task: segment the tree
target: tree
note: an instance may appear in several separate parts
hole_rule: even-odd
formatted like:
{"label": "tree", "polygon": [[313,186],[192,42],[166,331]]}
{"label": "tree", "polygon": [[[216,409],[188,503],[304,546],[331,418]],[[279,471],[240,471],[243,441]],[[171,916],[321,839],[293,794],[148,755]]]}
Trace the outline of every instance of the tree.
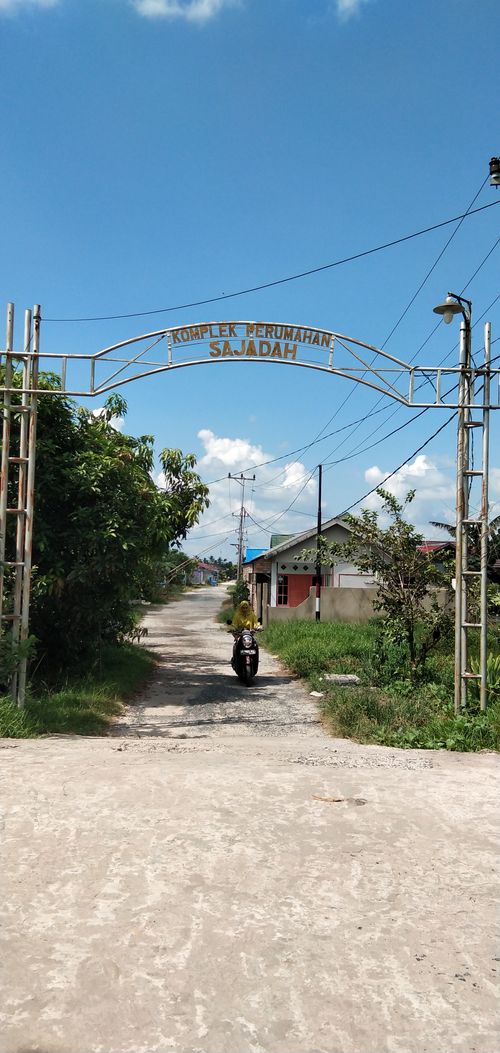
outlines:
{"label": "tree", "polygon": [[[340,558],[352,562],[360,572],[376,575],[378,589],[374,607],[383,614],[385,640],[401,647],[409,665],[411,678],[416,680],[422,672],[428,655],[451,626],[450,613],[440,605],[436,593],[436,586],[449,587],[451,574],[438,568],[432,558],[417,549],[425,540],[404,517],[404,512],[413,499],[416,491],[410,491],[402,504],[389,492],[380,489],[376,491],[381,500],[383,510],[390,520],[390,525],[384,529],[379,524],[379,513],[364,508],[359,515],[345,515],[345,521],[351,532],[349,540],[343,543],[328,544],[323,538],[320,545],[321,564],[328,567]],[[301,554],[301,559],[312,559],[316,550]]]}
{"label": "tree", "polygon": [[[97,657],[102,641],[117,641],[133,629],[136,621],[133,602],[145,597],[155,581],[158,564],[168,547],[175,547],[195,523],[208,504],[208,490],[195,471],[195,456],[166,448],[159,457],[165,476],[165,490],[161,492],[153,481],[153,437],[147,434],[136,438],[122,434],[112,426],[112,417],[126,414],[126,403],[118,394],[108,398],[103,414],[96,416],[60,395],[40,398],[39,409],[33,576],[32,630],[38,641],[38,659],[45,669],[59,668]],[[45,382],[54,387],[52,378]]]}

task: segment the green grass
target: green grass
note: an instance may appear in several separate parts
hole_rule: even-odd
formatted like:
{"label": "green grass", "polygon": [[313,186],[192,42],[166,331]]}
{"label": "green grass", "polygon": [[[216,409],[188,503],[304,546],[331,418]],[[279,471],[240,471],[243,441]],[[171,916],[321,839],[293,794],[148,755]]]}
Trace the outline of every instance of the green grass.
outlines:
{"label": "green grass", "polygon": [[276,654],[282,659],[291,671],[302,677],[307,677],[323,671],[343,673],[355,673],[363,679],[366,677],[369,658],[375,643],[375,628],[373,622],[361,625],[324,622],[296,621],[285,623],[271,623],[262,635],[262,640],[267,649]]}
{"label": "green grass", "polygon": [[[436,651],[428,661],[424,678],[417,684],[412,683],[390,663],[399,656],[387,654],[385,667],[378,651],[378,624],[374,621],[366,624],[295,622],[270,624],[262,635],[262,640],[267,649],[276,654],[291,671],[308,681],[310,687],[324,695],[321,702],[325,724],[333,735],[368,743],[378,743],[406,748],[444,749],[463,751],[500,750],[500,697],[492,691],[487,714],[480,713],[472,690],[468,710],[456,718],[453,712],[453,656],[449,644]],[[358,687],[342,687],[331,684],[323,678],[326,672],[355,673],[362,681]]]}
{"label": "green grass", "polygon": [[0,699],[0,737],[27,738],[49,733],[93,735],[106,734],[113,717],[120,713],[126,700],[146,682],[152,671],[155,659],[145,648],[130,643],[118,646],[104,648],[100,670],[84,676],[70,678],[56,686],[37,685],[30,689],[25,708],[21,711],[7,698]]}

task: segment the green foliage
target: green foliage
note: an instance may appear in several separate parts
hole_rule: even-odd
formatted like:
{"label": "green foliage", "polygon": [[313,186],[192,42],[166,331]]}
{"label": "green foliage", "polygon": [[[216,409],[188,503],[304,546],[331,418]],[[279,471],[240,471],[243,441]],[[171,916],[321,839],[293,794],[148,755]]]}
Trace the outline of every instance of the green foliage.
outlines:
{"label": "green foliage", "polygon": [[34,652],[35,644],[35,640],[33,636],[29,637],[24,643],[13,646],[12,632],[8,632],[0,636],[0,690],[7,690],[11,681],[13,675],[18,667],[19,660],[23,658],[29,659]]}
{"label": "green foliage", "polygon": [[189,557],[180,549],[168,549],[156,564],[155,573],[155,580],[145,597],[154,603],[166,603],[173,599],[181,593],[189,579],[192,572],[197,565],[197,560]]}
{"label": "green foliage", "polygon": [[[390,492],[380,489],[376,491],[382,501],[383,512],[390,522],[387,528],[380,527],[378,512],[363,509],[360,515],[346,515],[345,521],[351,532],[347,542],[328,544],[323,539],[320,547],[321,561],[324,566],[332,565],[340,558],[353,563],[361,573],[375,574],[377,581],[377,597],[374,608],[381,612],[392,639],[386,638],[381,655],[381,662],[388,655],[391,665],[395,660],[397,651],[401,661],[407,656],[409,674],[415,682],[422,676],[428,656],[450,630],[451,614],[439,604],[435,591],[438,586],[449,587],[450,573],[448,569],[442,570],[433,559],[417,549],[424,539],[405,518],[405,512],[414,497],[414,491],[410,491],[402,505]],[[301,559],[313,559],[314,552],[308,551],[301,554]]]}
{"label": "green foliage", "polygon": [[[500,571],[496,564],[500,559],[500,515],[489,522],[488,531],[487,570],[488,581],[498,590],[500,584]],[[481,525],[471,524],[468,530],[468,564],[470,569],[481,570]],[[456,535],[456,528],[454,524],[432,521],[432,525],[447,532],[453,539]]]}
{"label": "green foliage", "polygon": [[0,737],[26,738],[48,733],[98,735],[106,733],[113,717],[122,711],[124,701],[146,681],[154,667],[154,656],[144,648],[129,644],[118,646],[104,646],[102,653],[102,660],[98,670],[79,678],[68,678],[55,686],[39,685],[35,691],[32,687],[24,710],[19,710],[9,698],[0,698]]}
{"label": "green foliage", "polygon": [[[437,646],[427,662],[426,679],[415,684],[409,677],[408,653],[404,651],[405,644],[389,632],[383,620],[378,619],[364,625],[306,622],[271,623],[262,635],[265,646],[279,657],[292,672],[308,679],[311,688],[321,692],[324,719],[334,735],[405,748],[445,749],[465,751],[485,749],[500,749],[500,699],[490,706],[484,715],[472,699],[466,713],[455,718],[453,711],[453,649],[444,642]],[[325,672],[356,673],[362,682],[358,687],[342,687],[325,680]],[[495,661],[491,668],[499,671]]]}
{"label": "green foliage", "polygon": [[215,558],[212,554],[206,561],[218,569],[218,578],[219,582],[231,581],[237,578],[237,566],[229,560],[219,557]]}
{"label": "green foliage", "polygon": [[[123,434],[111,425],[114,418],[125,416],[126,404],[120,395],[111,395],[99,416],[63,397],[40,397],[39,406],[34,549],[33,553],[32,630],[38,641],[37,658],[43,676],[68,666],[96,664],[104,643],[124,639],[135,627],[134,601],[149,597],[157,581],[158,567],[167,549],[174,548],[208,505],[208,490],[195,471],[195,457],[175,449],[165,449],[160,456],[166,487],[161,492],[151,478],[153,466],[153,437],[146,435],[135,438]],[[54,388],[54,380],[45,376],[43,385]]]}
{"label": "green foliage", "polygon": [[248,585],[244,582],[242,578],[239,578],[236,583],[232,592],[232,599],[235,609],[242,600],[249,600],[249,590]]}
{"label": "green foliage", "polygon": [[0,738],[28,738],[35,737],[38,731],[37,722],[26,709],[20,710],[10,697],[0,697]]}
{"label": "green foliage", "polygon": [[500,586],[495,584],[490,584],[488,588],[488,613],[494,618],[500,618]]}
{"label": "green foliage", "polygon": [[[500,702],[500,654],[489,653],[487,657],[487,673],[486,677],[488,697],[488,703]],[[479,681],[475,680],[470,682],[469,687],[469,695],[474,701],[478,702],[480,692]],[[479,675],[480,669],[480,662],[478,658],[470,658],[470,671]]]}
{"label": "green foliage", "polygon": [[270,623],[262,635],[263,642],[267,649],[278,655],[295,674],[305,677],[324,671],[355,673],[365,679],[368,665],[368,657],[373,646],[375,628],[372,624],[360,625],[326,622],[294,621]]}

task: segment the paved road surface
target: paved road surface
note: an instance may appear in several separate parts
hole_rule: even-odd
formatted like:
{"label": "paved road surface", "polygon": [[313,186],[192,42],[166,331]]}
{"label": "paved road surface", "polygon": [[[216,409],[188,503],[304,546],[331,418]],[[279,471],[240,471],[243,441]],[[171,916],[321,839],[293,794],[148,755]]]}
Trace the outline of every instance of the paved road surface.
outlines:
{"label": "paved road surface", "polygon": [[257,687],[241,688],[227,663],[229,640],[210,620],[217,592],[196,593],[149,616],[150,638],[162,661],[147,694],[108,739],[60,738],[1,743],[3,947],[1,960],[0,1053],[324,1053],[495,1053],[499,1049],[498,1002],[499,951],[494,929],[497,919],[498,769],[496,756],[440,754],[364,747],[324,736],[310,698],[267,657]]}

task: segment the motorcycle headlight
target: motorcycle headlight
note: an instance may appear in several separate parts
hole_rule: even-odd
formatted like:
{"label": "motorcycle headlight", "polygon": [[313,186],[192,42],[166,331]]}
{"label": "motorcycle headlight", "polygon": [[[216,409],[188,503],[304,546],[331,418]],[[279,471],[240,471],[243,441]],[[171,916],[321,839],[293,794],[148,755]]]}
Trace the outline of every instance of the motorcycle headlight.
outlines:
{"label": "motorcycle headlight", "polygon": [[253,639],[251,635],[252,634],[246,633],[242,635],[242,645],[244,648],[248,648],[252,647],[253,643]]}

